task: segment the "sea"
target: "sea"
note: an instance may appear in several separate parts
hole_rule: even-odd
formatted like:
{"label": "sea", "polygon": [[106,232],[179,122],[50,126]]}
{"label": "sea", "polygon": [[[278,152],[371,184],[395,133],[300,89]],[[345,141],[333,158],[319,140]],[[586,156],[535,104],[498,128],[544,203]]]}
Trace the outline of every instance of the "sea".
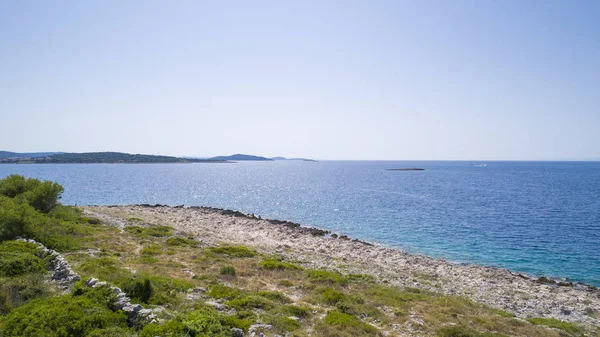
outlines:
{"label": "sea", "polygon": [[[464,162],[442,161],[270,161],[213,164],[0,164],[0,178],[10,174],[16,174],[59,182],[66,188],[61,202],[71,205],[94,205],[157,204],[215,207],[242,211],[268,218],[288,220],[365,240],[460,263],[485,265],[504,268],[538,277],[567,278],[572,281],[600,286],[600,162],[484,162]],[[392,171],[388,168],[422,167],[424,171]]]}

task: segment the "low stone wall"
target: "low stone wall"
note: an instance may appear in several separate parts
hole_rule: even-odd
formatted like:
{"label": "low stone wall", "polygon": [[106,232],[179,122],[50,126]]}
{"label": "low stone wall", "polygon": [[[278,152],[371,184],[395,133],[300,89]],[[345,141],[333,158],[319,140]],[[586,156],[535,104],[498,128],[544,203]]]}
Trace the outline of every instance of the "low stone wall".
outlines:
{"label": "low stone wall", "polygon": [[[129,326],[140,328],[146,324],[159,321],[158,320],[152,309],[145,309],[139,304],[132,304],[127,294],[117,287],[100,281],[95,278],[91,278],[84,282],[85,286],[93,288],[104,286],[108,286],[116,295],[117,300],[112,304],[116,310],[122,310],[127,314]],[[51,274],[51,280],[65,293],[70,292],[75,283],[81,279],[80,275],[71,269],[70,265],[66,259],[60,254],[54,250],[47,248],[42,244],[34,240],[28,239],[18,239],[20,240],[37,245],[40,252],[40,258],[49,259],[49,264],[48,268]]]}

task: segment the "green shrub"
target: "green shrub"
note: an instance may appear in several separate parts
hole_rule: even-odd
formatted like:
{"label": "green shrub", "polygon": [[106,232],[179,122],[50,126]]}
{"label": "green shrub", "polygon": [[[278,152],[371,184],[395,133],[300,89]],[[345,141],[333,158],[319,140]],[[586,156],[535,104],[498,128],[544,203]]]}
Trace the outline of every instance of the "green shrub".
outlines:
{"label": "green shrub", "polygon": [[375,277],[371,275],[367,274],[350,274],[346,276],[347,280],[353,282],[364,282],[371,283],[375,282]]}
{"label": "green shrub", "polygon": [[166,244],[172,246],[195,246],[200,243],[199,242],[192,238],[177,237],[173,237],[166,240]]}
{"label": "green shrub", "polygon": [[275,307],[275,303],[268,299],[261,296],[249,295],[239,299],[235,299],[228,302],[228,305],[239,310],[246,309],[258,308],[263,309],[270,309]]}
{"label": "green shrub", "polygon": [[235,268],[232,266],[225,266],[220,269],[220,274],[223,275],[235,276],[236,274]]}
{"label": "green shrub", "polygon": [[269,324],[273,325],[277,330],[282,332],[286,331],[293,331],[299,328],[300,328],[300,323],[295,320],[283,316],[277,315],[275,316],[271,316],[266,319],[266,323]]}
{"label": "green shrub", "polygon": [[51,295],[55,292],[53,287],[45,281],[43,274],[26,274],[21,276],[8,278],[0,278],[0,315],[5,315],[13,309],[25,304],[34,299],[47,297]]}
{"label": "green shrub", "polygon": [[46,269],[46,263],[45,261],[30,253],[22,253],[0,252],[0,277],[12,277],[29,273],[42,272]]}
{"label": "green shrub", "polygon": [[47,213],[59,204],[58,202],[64,189],[61,185],[50,181],[42,181],[32,178],[26,179],[22,176],[18,175],[10,175],[0,181],[0,194],[15,199],[21,203],[27,203],[37,210]]}
{"label": "green shrub", "polygon": [[217,284],[213,285],[209,288],[208,293],[211,297],[218,299],[233,299],[239,296],[240,292],[238,288],[228,287],[220,284]]}
{"label": "green shrub", "polygon": [[[378,305],[384,305],[398,307],[403,307],[407,302],[431,299],[431,296],[423,293],[418,293],[410,291],[402,291],[393,287],[376,284],[372,284],[367,287],[364,294]],[[444,297],[442,298],[438,298],[438,300],[443,301],[451,297]]]}
{"label": "green shrub", "polygon": [[189,332],[189,334],[193,336],[229,337],[232,335],[230,327],[226,326],[222,315],[210,308],[204,307],[191,312],[181,321]]}
{"label": "green shrub", "polygon": [[270,270],[302,270],[304,269],[300,266],[292,263],[284,262],[275,259],[269,258],[267,258],[259,263],[259,266],[265,269]]}
{"label": "green shrub", "polygon": [[290,316],[295,316],[300,318],[309,317],[311,314],[311,310],[305,307],[302,307],[294,305],[285,305],[281,307],[280,306],[280,311]]}
{"label": "green shrub", "polygon": [[140,251],[140,255],[145,256],[149,256],[158,255],[162,254],[162,250],[161,246],[157,245],[152,245],[145,247],[141,250]]}
{"label": "green shrub", "polygon": [[33,236],[34,225],[40,221],[40,217],[32,207],[26,204],[20,204],[12,199],[2,195],[0,198],[0,241],[11,240],[19,236],[21,237],[32,238]]}
{"label": "green shrub", "polygon": [[225,325],[229,326],[233,328],[238,328],[247,331],[251,325],[252,321],[248,319],[242,318],[235,316],[224,316],[223,320],[225,324]]}
{"label": "green shrub", "polygon": [[378,330],[374,327],[368,324],[363,322],[357,318],[351,315],[346,314],[336,310],[333,310],[328,313],[324,320],[325,325],[328,326],[334,327],[337,331],[350,336],[378,336]]}
{"label": "green shrub", "polygon": [[481,337],[482,335],[476,331],[463,325],[454,325],[450,326],[444,327],[436,331],[436,336],[441,337]]}
{"label": "green shrub", "polygon": [[553,318],[530,318],[526,320],[535,325],[543,325],[552,328],[560,329],[569,333],[576,334],[583,334],[583,329],[577,325],[573,323],[561,321]]}
{"label": "green shrub", "polygon": [[125,231],[130,233],[139,237],[166,237],[171,236],[174,230],[172,227],[166,226],[154,226],[146,227],[132,226],[128,226],[124,228]]}
{"label": "green shrub", "polygon": [[262,291],[258,293],[258,295],[266,298],[279,303],[284,303],[282,304],[293,302],[290,298],[283,294],[279,292],[273,291]]}
{"label": "green shrub", "polygon": [[320,302],[330,305],[334,305],[345,298],[344,294],[332,288],[327,288],[318,289],[317,292],[317,298],[318,298]]}
{"label": "green shrub", "polygon": [[24,193],[34,188],[40,180],[34,179],[25,179],[25,177],[20,175],[13,175],[15,174],[7,176],[6,178],[0,180],[0,195],[6,196],[10,198],[14,198],[19,195]]}
{"label": "green shrub", "polygon": [[162,324],[154,323],[146,325],[139,333],[139,337],[172,336],[190,336],[189,331],[183,323],[178,321],[169,321]]}
{"label": "green shrub", "polygon": [[21,241],[7,241],[0,244],[0,277],[12,277],[30,273],[41,273],[45,271],[47,267],[47,262],[38,257],[39,251],[37,245]]}
{"label": "green shrub", "polygon": [[116,327],[126,329],[127,316],[122,312],[113,312],[105,306],[95,302],[88,297],[64,295],[42,299],[34,300],[10,312],[3,323],[3,337],[30,336],[60,337],[67,336],[82,337],[87,336],[96,330],[108,329]]}
{"label": "green shrub", "polygon": [[324,283],[332,285],[337,284],[343,284],[347,283],[347,279],[339,273],[331,271],[321,270],[309,270],[307,274],[309,279],[314,282],[319,283]]}
{"label": "green shrub", "polygon": [[221,247],[208,247],[207,250],[216,254],[220,254],[227,255],[231,257],[236,257],[240,258],[249,257],[253,257],[257,255],[256,251],[255,251],[243,246],[223,246]]}
{"label": "green shrub", "polygon": [[151,281],[147,278],[142,279],[129,279],[121,283],[121,288],[130,298],[135,299],[139,301],[147,304],[152,295],[153,289]]}

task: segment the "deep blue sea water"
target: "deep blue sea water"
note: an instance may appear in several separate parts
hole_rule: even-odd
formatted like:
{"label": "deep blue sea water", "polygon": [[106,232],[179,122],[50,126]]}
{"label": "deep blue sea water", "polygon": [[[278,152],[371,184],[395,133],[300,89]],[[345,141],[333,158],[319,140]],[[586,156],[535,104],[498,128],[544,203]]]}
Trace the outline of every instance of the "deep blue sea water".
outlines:
{"label": "deep blue sea water", "polygon": [[[232,164],[46,164],[38,165],[0,164],[0,178],[13,173],[60,182],[66,189],[62,201],[67,204],[89,205],[148,203],[198,205],[233,209],[270,218],[285,219],[404,249],[410,251],[461,262],[503,267],[538,276],[563,277],[600,286],[600,162],[489,162],[486,168],[474,167],[467,162],[326,161],[320,162],[281,161],[277,162],[244,162]],[[385,171],[395,167],[424,167],[426,171]]]}

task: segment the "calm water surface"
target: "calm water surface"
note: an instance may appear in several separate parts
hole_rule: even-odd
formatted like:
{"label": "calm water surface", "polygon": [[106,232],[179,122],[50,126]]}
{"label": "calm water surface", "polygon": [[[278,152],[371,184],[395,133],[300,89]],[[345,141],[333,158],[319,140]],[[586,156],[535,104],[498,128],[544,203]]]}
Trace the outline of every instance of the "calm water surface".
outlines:
{"label": "calm water surface", "polygon": [[[415,252],[462,262],[504,267],[538,276],[563,277],[600,286],[600,162],[490,162],[486,168],[473,167],[467,162],[326,161],[320,162],[283,161],[279,162],[246,162],[231,164],[81,164],[41,165],[0,164],[0,177],[15,173],[60,182],[66,189],[62,201],[67,204],[88,205],[148,203],[198,205],[234,209],[271,218],[286,219]],[[426,171],[385,171],[386,167],[425,167]]]}

